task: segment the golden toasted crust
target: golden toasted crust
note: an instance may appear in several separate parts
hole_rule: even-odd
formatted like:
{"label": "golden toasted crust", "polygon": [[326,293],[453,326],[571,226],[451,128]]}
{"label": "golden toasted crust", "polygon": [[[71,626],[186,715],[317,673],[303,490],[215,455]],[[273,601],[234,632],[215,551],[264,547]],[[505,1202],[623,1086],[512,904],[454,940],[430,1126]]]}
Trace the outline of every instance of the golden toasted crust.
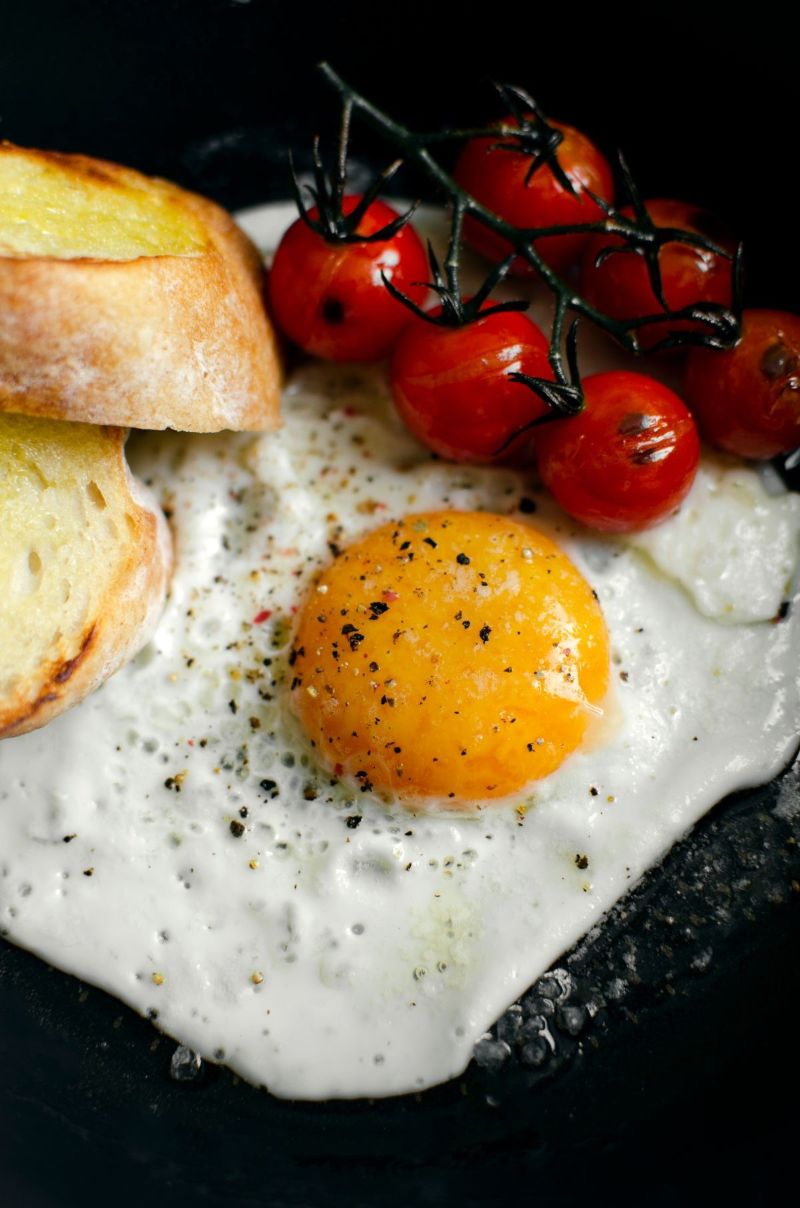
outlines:
{"label": "golden toasted crust", "polygon": [[202,197],[122,167],[83,156],[20,151],[4,143],[0,154],[23,155],[97,185],[149,192],[159,205],[183,209],[193,249],[185,254],[140,255],[133,259],[60,258],[0,251],[0,410],[106,425],[205,432],[224,430],[261,430],[278,423],[280,370],[276,341],[263,303],[264,271],[258,251],[222,208]]}
{"label": "golden toasted crust", "polygon": [[[12,737],[40,727],[93,691],[149,640],[164,604],[171,565],[171,541],[165,518],[147,492],[131,475],[124,458],[124,431],[63,424],[20,416],[0,416],[0,520],[10,531],[2,557],[2,598],[0,605],[0,738]],[[20,591],[14,573],[34,554],[40,581]]]}
{"label": "golden toasted crust", "polygon": [[[86,666],[97,631],[96,625],[91,625],[76,643],[76,652],[71,659],[50,660],[42,669],[43,680],[34,698],[30,698],[20,687],[10,699],[0,703],[0,738],[14,737],[43,725],[67,706],[63,703],[67,692],[73,694],[80,681],[80,672]],[[75,695],[75,703],[93,689],[94,685]]]}

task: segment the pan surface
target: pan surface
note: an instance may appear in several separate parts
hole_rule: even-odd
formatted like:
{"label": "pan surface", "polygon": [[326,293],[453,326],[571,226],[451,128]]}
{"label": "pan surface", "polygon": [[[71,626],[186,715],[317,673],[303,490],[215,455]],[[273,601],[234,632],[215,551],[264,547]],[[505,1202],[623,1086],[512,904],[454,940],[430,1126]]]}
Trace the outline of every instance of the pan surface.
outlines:
{"label": "pan surface", "polygon": [[[424,1203],[499,1203],[511,1198],[512,1171],[536,1194],[557,1194],[561,1203],[624,1198],[636,1203],[772,1203],[790,1164],[797,1124],[800,1060],[791,1029],[800,990],[797,954],[800,937],[800,809],[794,772],[777,782],[721,803],[561,966],[571,977],[541,984],[526,1009],[553,1013],[556,1054],[537,1070],[512,1060],[496,1071],[472,1065],[462,1079],[419,1096],[373,1103],[295,1104],[273,1100],[214,1067],[182,1082],[169,1075],[176,1045],[121,1005],[4,943],[0,948],[0,1195],[9,1205],[140,1204],[155,1194],[171,1202],[290,1205],[393,1203],[412,1195]],[[685,196],[724,214],[747,241],[749,302],[796,308],[800,245],[791,225],[788,179],[796,154],[790,122],[789,49],[773,29],[746,35],[658,12],[655,32],[534,14],[530,5],[453,23],[414,5],[387,14],[347,6],[279,12],[269,3],[143,2],[134,8],[107,3],[27,4],[4,5],[5,31],[0,50],[0,135],[21,143],[99,154],[177,179],[234,207],[286,196],[286,146],[302,149],[336,108],[312,69],[323,55],[386,108],[426,126],[494,113],[489,77],[518,81],[561,117],[586,127],[608,152],[623,144],[646,193]]]}

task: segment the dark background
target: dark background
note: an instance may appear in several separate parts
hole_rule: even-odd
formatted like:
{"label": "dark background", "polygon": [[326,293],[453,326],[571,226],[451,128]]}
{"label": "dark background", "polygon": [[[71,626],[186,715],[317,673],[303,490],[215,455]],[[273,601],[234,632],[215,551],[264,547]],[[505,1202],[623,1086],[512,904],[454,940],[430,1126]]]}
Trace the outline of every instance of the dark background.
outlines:
{"label": "dark background", "polygon": [[[534,1084],[522,1074],[492,1082],[472,1071],[464,1084],[393,1104],[314,1106],[279,1104],[214,1070],[196,1087],[177,1086],[167,1074],[172,1045],[117,1004],[7,946],[0,946],[0,1198],[10,1208],[143,1204],[366,1205],[401,1202],[487,1204],[558,1198],[559,1204],[777,1204],[790,1191],[800,1113],[800,1046],[796,1041],[800,896],[787,890],[789,828],[763,822],[771,798],[756,795],[718,812],[640,891],[636,907],[592,960],[612,969],[627,928],[652,947],[651,990],[596,1028],[601,1041]],[[484,4],[478,17],[452,5],[272,4],[262,0],[153,0],[51,4],[5,0],[0,8],[0,136],[20,143],[107,156],[208,192],[231,207],[286,195],[286,145],[301,147],[335,119],[336,104],[312,70],[322,57],[396,116],[428,126],[496,115],[490,77],[527,86],[553,115],[581,126],[609,153],[623,145],[646,195],[673,195],[707,205],[726,217],[747,241],[749,301],[796,308],[800,245],[796,230],[795,30],[775,16],[745,30],[710,11],[638,6],[585,17],[568,5]],[[692,945],[683,961],[649,929],[653,919],[688,910],[690,874],[700,902],[748,862],[761,868],[724,931],[710,916],[694,926],[716,951],[708,974],[691,977]]]}
{"label": "dark background", "polygon": [[233,207],[285,193],[285,149],[290,142],[300,149],[336,107],[331,92],[314,76],[314,63],[327,57],[366,94],[401,118],[426,124],[497,115],[490,79],[525,85],[553,115],[586,129],[609,154],[623,146],[646,196],[669,194],[705,204],[731,221],[750,247],[750,299],[790,304],[800,260],[800,242],[796,234],[796,18],[750,11],[746,28],[704,5],[621,6],[613,13],[564,4],[484,0],[474,17],[463,3],[331,0],[330,4],[261,0],[44,0],[2,0],[0,35],[0,136],[17,142],[122,159],[139,168],[201,186]]}

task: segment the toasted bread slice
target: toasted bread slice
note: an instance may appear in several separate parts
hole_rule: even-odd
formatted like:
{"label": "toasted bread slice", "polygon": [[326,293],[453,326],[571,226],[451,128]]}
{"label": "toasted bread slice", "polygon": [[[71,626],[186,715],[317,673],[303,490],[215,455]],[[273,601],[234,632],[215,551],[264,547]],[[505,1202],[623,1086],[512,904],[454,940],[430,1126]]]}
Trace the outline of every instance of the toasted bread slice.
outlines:
{"label": "toasted bread slice", "polygon": [[275,337],[263,304],[264,269],[258,251],[225,211],[210,200],[118,165],[84,156],[25,150],[6,143],[0,144],[0,410],[96,424],[203,432],[266,429],[278,423],[280,370]]}
{"label": "toasted bread slice", "polygon": [[128,471],[124,454],[125,433],[118,429],[58,422],[17,415],[0,416],[0,737],[14,736],[39,727],[92,691],[143,645],[151,635],[164,602],[171,559],[169,531],[162,513]]}

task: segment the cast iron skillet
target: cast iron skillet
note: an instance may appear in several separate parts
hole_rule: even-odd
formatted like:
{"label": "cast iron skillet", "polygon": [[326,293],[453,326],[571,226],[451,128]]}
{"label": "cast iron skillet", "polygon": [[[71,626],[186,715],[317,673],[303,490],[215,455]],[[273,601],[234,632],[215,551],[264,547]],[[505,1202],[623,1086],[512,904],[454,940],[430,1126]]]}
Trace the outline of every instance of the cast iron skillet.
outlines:
{"label": "cast iron skillet", "polygon": [[[572,975],[567,996],[545,980],[525,1009],[551,1015],[557,1053],[537,1069],[512,1058],[496,1072],[473,1065],[453,1084],[400,1100],[312,1105],[278,1102],[212,1067],[192,1082],[176,1082],[168,1072],[175,1045],[121,1005],[4,943],[0,948],[0,1195],[9,1206],[138,1205],[153,1197],[173,1204],[366,1205],[400,1202],[489,1204],[555,1194],[561,1204],[626,1200],[637,1204],[773,1202],[789,1173],[797,1124],[800,1060],[792,1029],[800,985],[796,955],[800,932],[800,816],[794,774],[721,803],[609,917],[598,933],[559,964]],[[484,116],[492,100],[487,77],[522,83],[558,116],[584,126],[609,151],[624,144],[646,194],[671,194],[704,203],[730,219],[749,247],[748,301],[797,309],[798,242],[791,227],[789,92],[790,40],[772,28],[745,35],[657,8],[650,32],[513,5],[480,17],[436,16],[426,4],[383,13],[344,4],[333,13],[304,6],[281,14],[258,0],[141,0],[134,8],[106,3],[36,4],[6,3],[0,57],[0,135],[24,143],[103,155],[172,177],[233,207],[286,196],[284,148],[303,145],[335,109],[312,69],[323,55],[383,105],[420,124]],[[513,1045],[514,1019],[499,1025]]]}

